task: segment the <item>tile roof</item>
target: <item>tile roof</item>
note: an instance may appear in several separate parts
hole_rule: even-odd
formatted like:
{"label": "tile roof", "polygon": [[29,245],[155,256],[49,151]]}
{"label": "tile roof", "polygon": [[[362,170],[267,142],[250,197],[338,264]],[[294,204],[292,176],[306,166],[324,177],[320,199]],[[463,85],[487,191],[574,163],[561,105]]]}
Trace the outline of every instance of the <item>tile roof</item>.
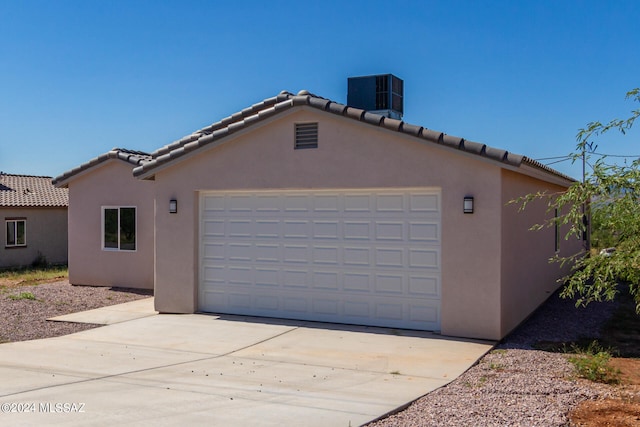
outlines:
{"label": "tile roof", "polygon": [[51,177],[20,175],[6,174],[0,171],[0,207],[68,207],[68,190],[64,188],[57,188],[52,185]]}
{"label": "tile roof", "polygon": [[574,179],[525,156],[513,153],[481,143],[468,140],[424,127],[407,123],[329,100],[303,90],[295,94],[284,91],[273,97],[264,100],[219,121],[192,133],[151,153],[115,148],[53,179],[53,184],[59,187],[66,186],[69,179],[109,159],[119,159],[132,164],[134,176],[144,179],[152,177],[158,168],[168,164],[193,151],[210,144],[215,143],[236,132],[247,128],[259,122],[296,107],[305,106],[393,131],[416,138],[424,143],[444,146],[474,155],[508,166],[519,168],[523,164],[560,179],[572,182]]}
{"label": "tile roof", "polygon": [[146,178],[153,176],[155,170],[195,150],[218,141],[234,133],[289,109],[300,106],[306,106],[417,138],[426,143],[442,145],[482,157],[492,161],[515,167],[525,164],[543,172],[568,181],[574,181],[572,178],[527,157],[483,144],[398,120],[389,118],[360,109],[331,101],[303,90],[296,95],[283,90],[276,96],[264,100],[230,116],[199,130],[153,152],[148,159],[136,166],[133,171],[135,177]]}
{"label": "tile roof", "polygon": [[129,163],[133,166],[139,166],[153,159],[149,153],[121,148],[113,148],[112,150],[92,159],[85,163],[54,178],[52,181],[55,186],[60,187],[65,186],[68,180],[74,176],[108,160],[113,159],[118,159]]}

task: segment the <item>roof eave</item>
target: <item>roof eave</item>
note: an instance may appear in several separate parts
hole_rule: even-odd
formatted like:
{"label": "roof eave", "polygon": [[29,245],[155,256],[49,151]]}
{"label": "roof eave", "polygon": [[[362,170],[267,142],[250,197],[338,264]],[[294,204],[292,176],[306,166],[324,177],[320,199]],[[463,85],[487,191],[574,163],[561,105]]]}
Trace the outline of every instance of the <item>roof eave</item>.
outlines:
{"label": "roof eave", "polygon": [[521,165],[517,168],[520,173],[553,184],[567,188],[574,184],[577,180],[545,166],[525,157]]}
{"label": "roof eave", "polygon": [[[58,188],[68,188],[68,184],[75,179],[92,171],[97,167],[103,165],[110,160],[118,160],[130,164],[132,167],[141,164],[142,159],[131,153],[126,150],[113,149],[94,158],[85,163],[62,174],[52,179],[52,184]],[[141,155],[145,155],[147,153],[140,153]]]}
{"label": "roof eave", "polygon": [[[191,142],[155,158],[151,162],[138,166],[133,169],[133,176],[142,180],[154,180],[157,173],[177,163],[188,159],[202,152],[202,150],[214,148],[226,143],[261,126],[268,124],[277,118],[281,118],[293,112],[295,108],[292,101],[287,100],[271,107],[272,111],[267,112],[263,109],[260,113],[244,118],[241,122],[246,122],[247,126],[242,126],[238,124],[239,122],[234,123],[232,128],[226,128],[220,129],[211,134],[203,135]],[[306,103],[298,106],[302,108],[307,107]]]}

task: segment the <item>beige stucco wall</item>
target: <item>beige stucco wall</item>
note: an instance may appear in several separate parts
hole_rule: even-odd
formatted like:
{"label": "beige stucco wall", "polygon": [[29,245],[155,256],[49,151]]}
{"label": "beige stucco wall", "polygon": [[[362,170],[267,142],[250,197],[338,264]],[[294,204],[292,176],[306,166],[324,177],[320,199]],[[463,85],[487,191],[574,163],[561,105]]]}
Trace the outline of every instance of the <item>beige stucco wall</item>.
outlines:
{"label": "beige stucco wall", "polygon": [[[545,218],[553,218],[554,212],[548,212],[548,200],[540,199],[529,203],[523,211],[518,212],[520,205],[516,204],[506,205],[509,201],[525,195],[545,190],[550,194],[556,194],[564,190],[563,187],[546,183],[536,179],[505,170],[503,174],[503,183],[502,187],[504,202],[502,217],[502,238],[501,257],[502,261],[501,324],[502,335],[506,335],[520,323],[537,307],[550,296],[560,285],[557,280],[568,272],[568,266],[562,269],[559,263],[548,263],[556,253],[555,232],[554,226],[537,231],[530,230],[533,225],[542,223]],[[560,228],[560,256],[571,255],[582,251],[582,240],[575,238],[564,240],[567,230],[566,226]]]}
{"label": "beige stucco wall", "polygon": [[[31,265],[41,254],[47,262],[53,264],[67,264],[67,208],[2,208],[0,212],[1,227],[0,234],[0,268]],[[6,226],[4,221],[8,218],[26,218],[26,246],[6,248]]]}
{"label": "beige stucco wall", "polygon": [[[153,219],[154,215],[153,182],[136,180],[132,174],[132,166],[126,162],[114,159],[105,162],[72,179],[69,183],[69,280],[72,284],[85,285],[127,287],[149,289],[153,289],[154,235]],[[102,249],[102,206],[137,206],[137,251],[108,251]]]}
{"label": "beige stucco wall", "polygon": [[[501,334],[500,299],[500,226],[502,205],[500,168],[475,156],[420,141],[414,138],[311,109],[303,108],[251,128],[249,132],[234,135],[221,145],[201,151],[185,160],[160,170],[155,177],[156,211],[156,309],[162,312],[190,313],[197,309],[198,264],[198,196],[200,190],[310,188],[440,187],[442,191],[442,293],[441,322],[443,334],[496,339]],[[319,121],[319,145],[317,149],[293,150],[293,122]],[[474,195],[477,211],[471,215],[461,213],[464,195]],[[168,203],[171,198],[178,199],[178,214],[168,214]]]}

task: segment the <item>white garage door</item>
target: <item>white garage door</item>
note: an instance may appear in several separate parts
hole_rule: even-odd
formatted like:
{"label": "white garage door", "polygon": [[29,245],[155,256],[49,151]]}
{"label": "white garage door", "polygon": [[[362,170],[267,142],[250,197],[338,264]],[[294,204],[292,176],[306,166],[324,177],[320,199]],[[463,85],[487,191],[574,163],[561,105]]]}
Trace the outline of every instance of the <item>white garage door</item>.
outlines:
{"label": "white garage door", "polygon": [[200,201],[200,264],[199,307],[200,311],[427,330],[439,330],[441,289],[440,256],[441,235],[440,218],[440,192],[436,189],[407,188],[390,190],[272,191],[202,193]]}

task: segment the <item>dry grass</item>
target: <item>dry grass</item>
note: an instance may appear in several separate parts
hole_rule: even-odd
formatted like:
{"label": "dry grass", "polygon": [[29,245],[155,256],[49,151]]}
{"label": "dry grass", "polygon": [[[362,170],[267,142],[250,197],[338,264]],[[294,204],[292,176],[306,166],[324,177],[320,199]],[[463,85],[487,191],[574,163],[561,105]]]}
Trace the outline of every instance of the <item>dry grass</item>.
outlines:
{"label": "dry grass", "polygon": [[10,287],[35,285],[43,283],[47,283],[67,279],[68,277],[68,270],[67,266],[51,266],[53,267],[33,268],[8,269],[0,271],[0,290],[2,290]]}

